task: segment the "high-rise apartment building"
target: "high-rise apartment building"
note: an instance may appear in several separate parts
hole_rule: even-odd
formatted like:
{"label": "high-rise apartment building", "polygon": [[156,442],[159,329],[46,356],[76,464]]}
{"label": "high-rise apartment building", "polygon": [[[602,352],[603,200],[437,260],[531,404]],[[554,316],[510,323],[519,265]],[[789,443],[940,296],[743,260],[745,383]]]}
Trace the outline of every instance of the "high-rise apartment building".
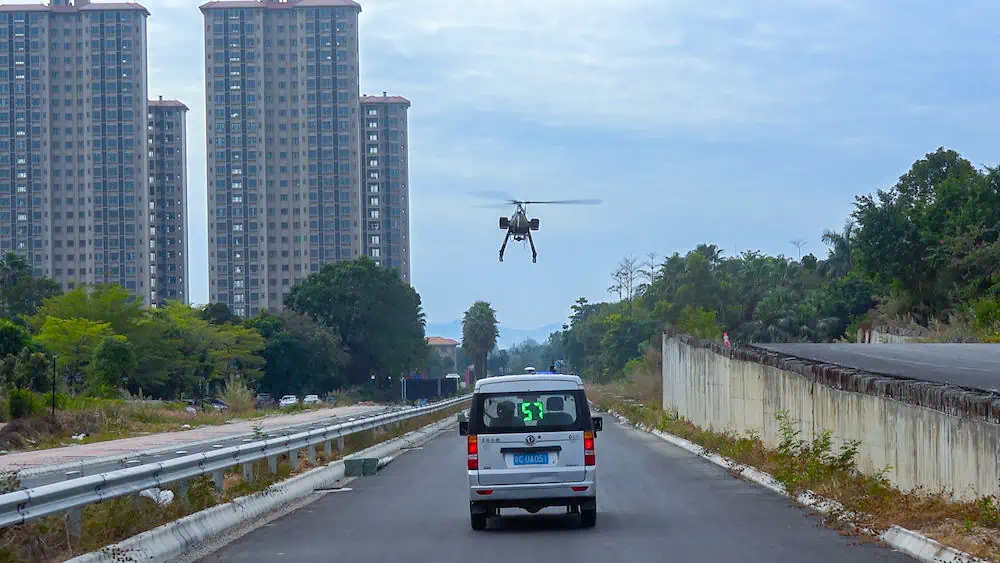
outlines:
{"label": "high-rise apartment building", "polygon": [[362,214],[364,253],[380,265],[397,270],[402,280],[410,284],[410,251],[409,226],[407,112],[411,103],[403,97],[389,96],[384,91],[382,96],[361,96],[361,109],[363,185]]}
{"label": "high-rise apartment building", "polygon": [[208,153],[209,289],[210,301],[226,303],[237,316],[255,316],[261,309],[280,310],[291,287],[327,262],[352,259],[361,254],[361,191],[358,35],[359,4],[345,0],[217,0],[200,6],[204,15]]}
{"label": "high-rise apartment building", "polygon": [[177,301],[190,304],[186,211],[187,193],[186,156],[187,152],[186,117],[189,108],[177,100],[164,100],[161,95],[157,100],[150,100],[148,104],[148,123],[149,200],[153,205],[150,211],[149,251],[150,291],[151,304],[154,308],[168,301]]}
{"label": "high-rise apartment building", "polygon": [[147,9],[136,3],[91,4],[88,0],[54,0],[49,4],[0,4],[0,252],[14,251],[28,259],[36,275],[47,275],[68,288],[81,283],[117,283],[149,303],[149,229],[148,172],[145,147],[147,126],[146,37]]}

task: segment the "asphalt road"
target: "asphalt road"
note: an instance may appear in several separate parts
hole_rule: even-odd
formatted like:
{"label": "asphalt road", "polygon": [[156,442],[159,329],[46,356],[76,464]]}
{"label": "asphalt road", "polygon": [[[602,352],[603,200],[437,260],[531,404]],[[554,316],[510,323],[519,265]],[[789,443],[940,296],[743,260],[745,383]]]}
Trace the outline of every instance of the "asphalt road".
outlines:
{"label": "asphalt road", "polygon": [[327,493],[318,500],[257,529],[198,561],[205,563],[279,561],[283,563],[311,563],[328,560],[457,563],[563,562],[567,563],[648,562],[716,563],[721,562],[872,562],[913,563],[906,555],[825,529],[818,518],[770,491],[731,477],[725,470],[645,433],[615,424],[605,415],[606,427],[596,440],[599,474],[597,527],[579,530],[577,520],[555,509],[534,515],[515,510],[483,532],[473,532],[469,526],[467,480],[464,467],[465,443],[455,430],[399,457],[376,476],[351,481],[343,492]]}
{"label": "asphalt road", "polygon": [[[79,469],[80,473],[69,476],[64,472],[49,473],[28,477],[20,477],[20,489],[26,489],[85,476],[163,461],[186,455],[201,453],[244,443],[244,434],[230,437],[221,437],[208,443],[192,445],[179,444],[168,452],[152,454],[141,453],[137,456],[129,456],[136,463],[126,464],[116,461],[89,464]],[[280,437],[308,430],[381,414],[389,409],[379,408],[359,413],[321,419],[310,422],[283,426],[266,430],[266,435],[272,437]],[[122,458],[126,457],[123,453]]]}
{"label": "asphalt road", "polygon": [[989,390],[1000,391],[1000,344],[962,344],[932,343],[928,344],[887,344],[871,345],[849,344],[759,344],[755,346],[793,356],[829,363],[876,373],[951,384]]}

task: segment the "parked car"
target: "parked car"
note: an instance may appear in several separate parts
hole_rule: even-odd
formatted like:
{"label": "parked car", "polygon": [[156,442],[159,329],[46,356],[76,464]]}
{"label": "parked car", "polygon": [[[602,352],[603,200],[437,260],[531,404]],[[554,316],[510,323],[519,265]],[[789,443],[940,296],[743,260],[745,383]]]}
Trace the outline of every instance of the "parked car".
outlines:
{"label": "parked car", "polygon": [[228,406],[222,399],[214,398],[205,401],[203,407],[207,410],[210,408],[219,411],[227,410]]}
{"label": "parked car", "polygon": [[303,405],[317,405],[322,403],[318,395],[314,394],[309,394],[304,397],[303,402],[302,400]]}
{"label": "parked car", "polygon": [[285,395],[280,399],[279,404],[279,408],[284,408],[297,405],[299,401],[296,395]]}
{"label": "parked car", "polygon": [[255,408],[265,408],[274,404],[274,399],[270,393],[259,393],[255,399]]}

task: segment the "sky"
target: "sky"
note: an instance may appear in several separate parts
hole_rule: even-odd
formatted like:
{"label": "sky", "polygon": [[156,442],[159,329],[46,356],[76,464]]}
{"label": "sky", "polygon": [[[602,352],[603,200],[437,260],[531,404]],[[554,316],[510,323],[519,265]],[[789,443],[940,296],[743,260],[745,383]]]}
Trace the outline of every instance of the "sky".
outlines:
{"label": "sky", "polygon": [[[823,229],[839,229],[852,210],[854,196],[889,187],[917,159],[941,146],[955,149],[978,166],[996,165],[1000,138],[1000,66],[994,22],[1000,18],[1000,4],[990,0],[968,0],[953,4],[920,0],[613,0],[363,0],[360,22],[361,93],[403,95],[413,102],[409,113],[410,215],[412,278],[431,324],[456,320],[476,300],[491,302],[502,325],[524,329],[565,321],[574,299],[607,300],[611,273],[622,257],[683,253],[700,243],[715,243],[730,255],[747,250],[798,256],[793,240],[807,241],[802,252],[824,256]],[[208,298],[205,169],[205,119],[202,16],[193,0],[144,0],[149,11],[149,96],[179,99],[189,105],[189,251],[192,301],[203,304]],[[507,210],[475,207],[488,201],[469,193],[497,189],[521,199],[601,198],[600,206],[529,206],[542,225],[535,235],[539,256],[533,265],[529,249],[512,242],[500,264],[498,217]]]}

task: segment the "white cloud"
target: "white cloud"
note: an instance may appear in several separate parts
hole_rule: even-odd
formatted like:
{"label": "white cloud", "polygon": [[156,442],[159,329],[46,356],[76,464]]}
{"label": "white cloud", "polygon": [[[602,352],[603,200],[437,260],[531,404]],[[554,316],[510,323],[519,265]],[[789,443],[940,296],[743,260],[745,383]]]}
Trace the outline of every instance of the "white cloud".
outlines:
{"label": "white cloud", "polygon": [[[655,0],[550,0],[546,1],[440,0],[436,2],[414,2],[407,0],[369,0],[362,14],[362,69],[364,86],[408,93],[421,110],[437,116],[463,109],[502,110],[548,124],[581,124],[655,131],[680,128],[697,131],[737,123],[775,122],[783,119],[782,104],[812,93],[828,79],[808,74],[785,74],[764,64],[777,50],[811,46],[819,50],[832,32],[830,28],[801,30],[795,16],[802,12],[802,2],[781,2],[749,6],[742,2],[715,3]],[[812,17],[840,19],[852,17],[846,3],[809,2]],[[404,61],[418,62],[401,73],[398,63]]]}

